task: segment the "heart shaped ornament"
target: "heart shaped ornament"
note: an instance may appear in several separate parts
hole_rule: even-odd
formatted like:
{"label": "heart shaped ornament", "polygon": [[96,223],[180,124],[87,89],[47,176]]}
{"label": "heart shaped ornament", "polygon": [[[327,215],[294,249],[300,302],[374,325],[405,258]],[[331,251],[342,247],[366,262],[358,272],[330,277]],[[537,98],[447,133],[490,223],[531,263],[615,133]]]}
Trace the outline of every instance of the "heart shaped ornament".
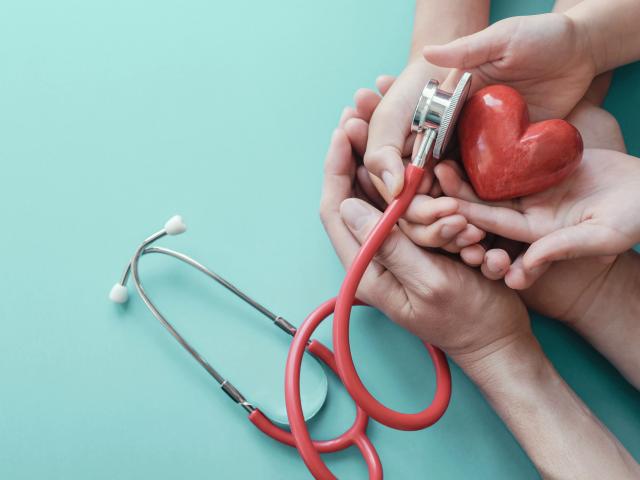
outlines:
{"label": "heart shaped ornament", "polygon": [[515,89],[502,85],[492,85],[479,90],[465,104],[458,126],[458,135],[464,167],[475,191],[481,199],[491,201],[510,199],[543,191],[561,182],[575,170],[582,158],[583,142],[578,130],[567,121],[556,119],[530,123],[526,102]]}

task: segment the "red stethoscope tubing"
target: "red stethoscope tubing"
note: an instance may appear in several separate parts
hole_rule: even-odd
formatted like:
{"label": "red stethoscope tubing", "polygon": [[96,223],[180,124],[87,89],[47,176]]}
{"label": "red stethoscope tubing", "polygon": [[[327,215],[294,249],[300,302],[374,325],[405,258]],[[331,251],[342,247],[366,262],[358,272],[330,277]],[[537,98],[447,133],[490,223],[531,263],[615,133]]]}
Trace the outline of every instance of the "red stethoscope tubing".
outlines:
{"label": "red stethoscope tubing", "polygon": [[[382,480],[382,468],[377,452],[365,434],[369,416],[394,429],[409,430],[422,429],[435,423],[447,409],[451,394],[451,380],[449,366],[445,355],[439,348],[424,343],[435,367],[436,390],[432,403],[423,411],[413,414],[401,413],[384,406],[369,393],[357,374],[351,353],[349,341],[349,324],[352,305],[363,305],[356,297],[357,288],[368,265],[412,200],[423,177],[424,169],[409,164],[405,171],[405,186],[402,192],[389,206],[364,243],[354,261],[350,267],[337,297],[324,303],[310,314],[298,330],[290,347],[285,370],[285,400],[293,441],[308,468],[317,480],[335,480],[334,476],[320,457],[320,453],[335,451],[354,445],[358,447],[367,464],[371,480]],[[323,442],[312,441],[304,419],[300,396],[300,369],[305,348],[316,355],[338,375],[356,404],[357,413],[355,422],[348,430],[335,439]],[[314,330],[330,313],[334,313],[333,336],[335,354],[317,341],[308,342]]]}
{"label": "red stethoscope tubing", "polygon": [[356,418],[352,426],[339,436],[332,440],[322,442],[312,441],[304,419],[300,396],[300,373],[302,360],[305,349],[317,356],[338,375],[333,353],[326,347],[315,340],[308,344],[310,337],[320,323],[334,311],[335,298],[325,302],[310,314],[298,330],[290,347],[285,370],[285,396],[287,412],[291,432],[295,440],[295,445],[307,467],[314,477],[321,480],[336,480],[334,476],[320,457],[320,453],[333,452],[355,445],[360,451],[367,465],[370,480],[383,480],[382,467],[378,454],[366,434],[369,417],[363,409],[356,403]]}
{"label": "red stethoscope tubing", "polygon": [[410,414],[398,412],[387,407],[374,398],[364,385],[357,372],[352,357],[349,338],[350,318],[351,310],[356,298],[356,291],[365,271],[375,255],[411,202],[424,175],[424,169],[410,164],[405,168],[405,185],[401,194],[392,201],[362,246],[348,270],[337,297],[334,315],[333,330],[333,343],[338,372],[342,382],[356,403],[367,412],[370,417],[391,428],[402,430],[418,430],[429,426],[436,422],[445,412],[450,399],[451,385],[449,366],[445,356],[438,348],[427,346],[434,364],[437,384],[436,392],[432,403],[421,412]]}

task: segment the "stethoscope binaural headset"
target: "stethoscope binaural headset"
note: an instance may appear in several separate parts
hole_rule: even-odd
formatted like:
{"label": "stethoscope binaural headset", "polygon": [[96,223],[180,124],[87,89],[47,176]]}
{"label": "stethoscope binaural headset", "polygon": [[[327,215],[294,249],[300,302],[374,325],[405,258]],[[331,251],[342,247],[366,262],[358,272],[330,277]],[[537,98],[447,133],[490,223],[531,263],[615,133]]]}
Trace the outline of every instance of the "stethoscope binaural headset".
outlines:
{"label": "stethoscope binaural headset", "polygon": [[[437,347],[424,343],[435,367],[436,391],[431,404],[421,412],[410,414],[395,411],[380,403],[366,388],[357,373],[351,353],[349,335],[351,308],[363,304],[356,299],[357,288],[368,265],[412,200],[426,170],[432,168],[434,161],[441,158],[451,138],[458,117],[469,92],[471,75],[464,72],[452,94],[439,89],[437,80],[430,80],[423,90],[414,113],[411,128],[418,135],[419,147],[412,161],[405,169],[405,181],[403,190],[389,205],[379,221],[363,244],[348,271],[336,298],[326,301],[310,314],[298,329],[283,318],[273,313],[208,268],[182,253],[152,245],[164,236],[182,234],[186,229],[181,217],[172,217],[163,228],[143,241],[125,269],[120,280],[111,290],[110,299],[118,304],[128,300],[126,284],[130,276],[140,297],[152,313],[183,347],[215,380],[226,394],[248,412],[250,421],[259,429],[275,440],[297,448],[306,465],[316,479],[336,479],[319,455],[357,446],[367,464],[370,479],[382,479],[383,475],[379,456],[366,434],[367,421],[372,418],[389,427],[402,430],[419,430],[432,425],[443,415],[449,403],[451,392],[451,381],[449,367],[444,353]],[[141,283],[138,266],[140,258],[148,254],[164,254],[186,263],[220,284],[253,307],[273,322],[280,329],[293,337],[288,356],[285,372],[285,399],[290,432],[277,425],[248,400],[183,338],[149,298]],[[331,369],[343,383],[356,405],[356,418],[352,426],[341,435],[331,440],[319,441],[312,440],[307,428],[300,395],[300,373],[304,352],[310,353]],[[311,336],[320,323],[333,313],[334,317],[333,326],[334,353]]]}

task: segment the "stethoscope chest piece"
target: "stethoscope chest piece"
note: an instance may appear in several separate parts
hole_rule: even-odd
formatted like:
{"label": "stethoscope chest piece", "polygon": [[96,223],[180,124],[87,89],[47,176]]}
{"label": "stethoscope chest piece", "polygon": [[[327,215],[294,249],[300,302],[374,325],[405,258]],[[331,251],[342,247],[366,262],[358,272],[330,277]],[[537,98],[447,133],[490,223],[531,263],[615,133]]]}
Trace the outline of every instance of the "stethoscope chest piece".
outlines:
{"label": "stethoscope chest piece", "polygon": [[452,94],[438,88],[439,84],[437,80],[431,79],[424,88],[416,106],[412,121],[411,128],[412,132],[422,132],[429,128],[438,130],[433,149],[433,157],[439,160],[444,153],[452,136],[456,122],[469,93],[471,82],[471,73],[464,72]]}

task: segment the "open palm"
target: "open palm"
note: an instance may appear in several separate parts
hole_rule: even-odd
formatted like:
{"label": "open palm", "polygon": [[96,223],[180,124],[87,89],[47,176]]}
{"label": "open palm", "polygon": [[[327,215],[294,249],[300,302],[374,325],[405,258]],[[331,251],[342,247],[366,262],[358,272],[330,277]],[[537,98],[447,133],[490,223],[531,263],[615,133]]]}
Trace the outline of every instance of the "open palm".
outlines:
{"label": "open palm", "polygon": [[442,189],[446,194],[460,199],[459,211],[472,223],[487,231],[513,240],[532,243],[522,258],[524,269],[531,270],[553,261],[580,257],[616,255],[630,248],[638,241],[640,230],[637,207],[640,190],[640,162],[635,158],[613,150],[586,149],[581,164],[572,177],[558,186],[541,193],[506,202],[492,203],[482,203],[475,195],[469,184],[463,180],[457,167],[451,162],[446,162],[438,166],[437,173]]}

